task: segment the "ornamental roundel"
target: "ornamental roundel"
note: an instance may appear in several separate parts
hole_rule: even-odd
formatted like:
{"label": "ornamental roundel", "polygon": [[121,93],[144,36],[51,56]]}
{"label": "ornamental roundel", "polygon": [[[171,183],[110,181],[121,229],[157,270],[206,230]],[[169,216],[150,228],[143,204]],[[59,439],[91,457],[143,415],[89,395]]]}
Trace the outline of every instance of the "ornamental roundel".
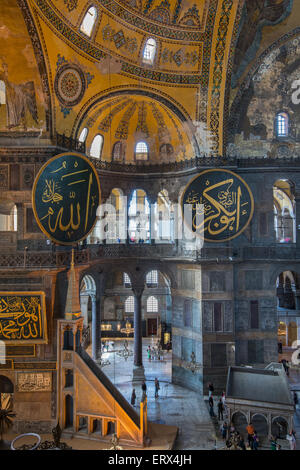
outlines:
{"label": "ornamental roundel", "polygon": [[57,97],[62,104],[67,107],[72,107],[80,102],[84,94],[86,87],[86,83],[84,73],[78,68],[67,64],[61,67],[56,74],[54,86]]}
{"label": "ornamental roundel", "polygon": [[252,219],[254,208],[254,200],[251,190],[246,182],[238,175],[229,170],[221,169],[210,169],[202,172],[192,179],[185,188],[181,201],[181,206],[183,214],[184,222],[193,233],[208,242],[222,242],[230,240],[240,235],[247,227]]}

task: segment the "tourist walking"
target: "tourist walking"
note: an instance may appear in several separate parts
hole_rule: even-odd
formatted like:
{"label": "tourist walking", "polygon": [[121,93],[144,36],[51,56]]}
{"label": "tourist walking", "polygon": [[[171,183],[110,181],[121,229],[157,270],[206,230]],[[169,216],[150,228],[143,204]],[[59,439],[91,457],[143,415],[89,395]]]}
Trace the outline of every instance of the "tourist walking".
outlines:
{"label": "tourist walking", "polygon": [[159,382],[157,378],[155,378],[155,398],[158,398],[158,391],[160,390],[160,386]]}
{"label": "tourist walking", "polygon": [[218,404],[218,420],[223,420],[223,414],[224,408],[222,400],[222,398],[220,398]]}
{"label": "tourist walking", "polygon": [[134,406],[135,406],[136,397],[135,388],[133,388],[131,398],[131,405]]}
{"label": "tourist walking", "polygon": [[147,353],[149,362],[151,362],[151,350],[150,345],[147,349]]}

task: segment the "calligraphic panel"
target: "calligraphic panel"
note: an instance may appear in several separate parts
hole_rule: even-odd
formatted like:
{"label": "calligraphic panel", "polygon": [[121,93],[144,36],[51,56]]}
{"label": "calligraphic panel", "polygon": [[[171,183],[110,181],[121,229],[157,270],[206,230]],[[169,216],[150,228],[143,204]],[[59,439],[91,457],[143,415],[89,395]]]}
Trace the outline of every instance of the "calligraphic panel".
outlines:
{"label": "calligraphic panel", "polygon": [[52,372],[28,372],[24,373],[19,371],[17,374],[17,392],[52,392]]}
{"label": "calligraphic panel", "polygon": [[222,242],[230,240],[240,235],[247,227],[252,219],[254,208],[254,201],[252,193],[246,182],[238,175],[229,170],[221,169],[212,169],[203,171],[191,180],[186,187],[182,196],[181,204],[184,220],[191,231],[204,240],[210,242]]}
{"label": "calligraphic panel", "polygon": [[44,292],[15,292],[11,293],[5,292],[0,292],[0,340],[10,344],[17,344],[28,343],[32,344],[47,343],[47,328],[46,319],[45,296]]}
{"label": "calligraphic panel", "polygon": [[100,202],[100,185],[98,176],[96,171],[89,159],[79,154],[73,153],[65,153],[56,156],[49,160],[40,170],[35,180],[32,195],[32,202],[35,218],[40,228],[48,238],[61,245],[73,245],[86,237],[94,227],[96,220],[96,212]]}

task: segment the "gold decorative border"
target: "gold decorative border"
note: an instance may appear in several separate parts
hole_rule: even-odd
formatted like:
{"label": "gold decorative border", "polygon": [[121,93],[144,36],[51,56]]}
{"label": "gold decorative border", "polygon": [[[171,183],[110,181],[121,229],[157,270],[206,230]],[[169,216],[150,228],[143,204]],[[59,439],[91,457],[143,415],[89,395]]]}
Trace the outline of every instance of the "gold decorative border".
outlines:
{"label": "gold decorative border", "polygon": [[251,211],[247,222],[241,230],[237,233],[231,237],[220,240],[216,240],[206,239],[205,237],[201,236],[195,232],[192,233],[197,237],[209,243],[221,243],[229,241],[237,237],[243,233],[246,229],[250,223],[252,219],[254,211],[254,200],[252,192],[249,186],[243,178],[237,174],[229,170],[225,169],[217,168],[205,170],[193,177],[188,183],[185,187],[181,197],[180,204],[182,215],[183,220],[185,225],[190,229],[190,228],[185,220],[184,216],[183,205],[183,198],[185,194],[187,189],[192,182],[200,176],[207,173],[214,172],[225,172],[230,174],[234,176],[240,180],[245,186],[249,193],[251,202]]}
{"label": "gold decorative border", "polygon": [[40,292],[32,291],[0,291],[0,296],[5,295],[5,296],[12,295],[16,295],[21,296],[23,295],[40,296],[41,300],[41,312],[43,323],[43,338],[38,340],[33,340],[32,338],[28,340],[2,340],[5,344],[12,345],[29,344],[27,343],[36,344],[48,344],[47,323],[46,309],[45,296],[45,292],[39,291]]}
{"label": "gold decorative border", "polygon": [[92,232],[97,221],[96,217],[94,223],[88,233],[87,233],[80,239],[75,242],[67,242],[61,243],[63,242],[57,240],[46,231],[40,222],[36,209],[35,202],[36,185],[37,185],[40,176],[47,166],[59,158],[66,156],[75,156],[84,160],[89,164],[95,176],[98,187],[99,195],[99,206],[101,202],[101,190],[99,177],[97,172],[94,166],[88,157],[85,156],[76,152],[66,152],[55,156],[47,161],[40,169],[34,181],[32,192],[32,206],[35,218],[38,225],[41,231],[49,238],[54,242],[62,246],[69,245],[73,246],[88,237],[88,235]]}

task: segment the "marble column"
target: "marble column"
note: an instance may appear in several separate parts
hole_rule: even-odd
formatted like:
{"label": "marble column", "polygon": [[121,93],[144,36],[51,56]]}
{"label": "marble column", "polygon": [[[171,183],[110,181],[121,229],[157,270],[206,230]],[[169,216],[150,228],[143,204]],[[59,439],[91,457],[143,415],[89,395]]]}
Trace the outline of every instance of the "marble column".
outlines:
{"label": "marble column", "polygon": [[144,370],[142,356],[142,296],[144,288],[143,286],[141,287],[131,287],[134,294],[134,359],[133,378],[133,382],[140,382],[145,380]]}

